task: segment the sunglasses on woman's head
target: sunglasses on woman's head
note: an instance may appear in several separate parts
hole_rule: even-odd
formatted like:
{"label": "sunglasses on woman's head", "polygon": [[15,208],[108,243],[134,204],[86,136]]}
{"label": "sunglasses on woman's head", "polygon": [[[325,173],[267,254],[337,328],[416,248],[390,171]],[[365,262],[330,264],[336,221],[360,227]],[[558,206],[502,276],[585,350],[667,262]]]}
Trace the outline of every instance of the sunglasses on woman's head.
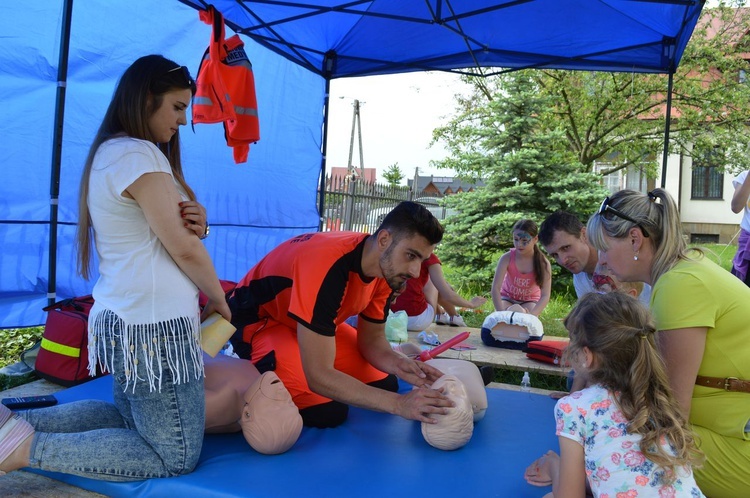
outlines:
{"label": "sunglasses on woman's head", "polygon": [[188,68],[185,66],[178,66],[168,71],[164,74],[169,74],[174,72],[181,71],[181,75],[183,76],[186,86],[191,87],[195,84],[193,79],[189,72]]}
{"label": "sunglasses on woman's head", "polygon": [[620,218],[631,222],[640,228],[645,238],[650,236],[649,235],[645,228],[637,221],[631,217],[623,213],[610,205],[610,197],[606,197],[602,203],[600,208],[597,213],[602,216],[606,216],[606,213],[610,213]]}

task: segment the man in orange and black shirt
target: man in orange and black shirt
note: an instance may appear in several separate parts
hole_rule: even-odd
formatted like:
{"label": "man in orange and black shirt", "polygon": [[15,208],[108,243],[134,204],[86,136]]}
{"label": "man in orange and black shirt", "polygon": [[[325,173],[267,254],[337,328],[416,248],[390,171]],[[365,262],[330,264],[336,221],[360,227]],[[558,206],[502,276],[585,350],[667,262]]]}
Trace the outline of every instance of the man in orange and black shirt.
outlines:
{"label": "man in orange and black shirt", "polygon": [[[432,423],[430,414],[443,413],[453,403],[440,393],[431,389],[419,389],[398,396],[396,377],[419,387],[429,385],[442,374],[434,368],[394,352],[385,337],[384,329],[392,292],[403,290],[407,279],[419,276],[421,262],[428,258],[442,237],[443,230],[437,219],[424,207],[410,202],[402,202],[387,215],[379,229],[372,235],[349,232],[310,233],[295,237],[281,244],[255,265],[239,283],[229,302],[237,332],[231,341],[241,356],[256,362],[274,352],[276,360],[276,372],[291,394],[302,415],[305,426],[334,427],[346,419],[349,405],[396,414],[408,419]],[[357,330],[344,322],[352,315],[359,315]]]}

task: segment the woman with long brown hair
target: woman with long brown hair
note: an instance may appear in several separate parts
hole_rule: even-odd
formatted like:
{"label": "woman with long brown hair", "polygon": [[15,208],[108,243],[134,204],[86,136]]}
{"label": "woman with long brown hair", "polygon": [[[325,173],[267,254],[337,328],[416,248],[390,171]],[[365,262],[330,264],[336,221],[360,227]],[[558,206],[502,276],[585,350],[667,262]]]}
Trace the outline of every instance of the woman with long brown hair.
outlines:
{"label": "woman with long brown hair", "polygon": [[12,414],[1,411],[0,470],[7,472],[26,466],[98,479],[121,481],[174,476],[191,472],[199,459],[203,438],[205,409],[198,290],[209,296],[208,310],[217,310],[227,321],[232,317],[211,260],[198,235],[205,233],[205,214],[182,175],[178,128],[186,123],[186,111],[196,88],[187,68],[156,54],[139,58],[123,74],[90,150],[82,176],[79,206],[79,273],[89,278],[94,245],[98,259],[99,277],[92,292],[96,302],[89,316],[89,365],[112,373],[114,403],[90,400]]}

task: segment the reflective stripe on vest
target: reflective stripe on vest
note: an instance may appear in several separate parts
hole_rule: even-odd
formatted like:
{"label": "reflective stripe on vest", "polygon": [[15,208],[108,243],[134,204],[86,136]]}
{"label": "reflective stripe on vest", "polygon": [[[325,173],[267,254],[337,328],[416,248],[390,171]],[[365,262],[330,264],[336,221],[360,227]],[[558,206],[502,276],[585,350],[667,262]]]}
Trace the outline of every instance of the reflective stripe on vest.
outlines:
{"label": "reflective stripe on vest", "polygon": [[235,113],[243,115],[254,116],[258,117],[257,116],[258,114],[257,109],[253,108],[247,108],[239,106],[234,106]]}

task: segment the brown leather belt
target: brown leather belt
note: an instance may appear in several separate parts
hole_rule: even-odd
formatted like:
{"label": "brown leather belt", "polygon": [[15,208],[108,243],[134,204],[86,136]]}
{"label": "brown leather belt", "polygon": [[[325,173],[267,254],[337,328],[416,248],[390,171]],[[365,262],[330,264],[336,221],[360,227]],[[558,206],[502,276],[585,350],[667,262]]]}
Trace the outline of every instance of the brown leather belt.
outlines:
{"label": "brown leather belt", "polygon": [[696,385],[729,391],[750,393],[750,380],[746,380],[730,377],[723,378],[702,376],[698,375],[696,379]]}

